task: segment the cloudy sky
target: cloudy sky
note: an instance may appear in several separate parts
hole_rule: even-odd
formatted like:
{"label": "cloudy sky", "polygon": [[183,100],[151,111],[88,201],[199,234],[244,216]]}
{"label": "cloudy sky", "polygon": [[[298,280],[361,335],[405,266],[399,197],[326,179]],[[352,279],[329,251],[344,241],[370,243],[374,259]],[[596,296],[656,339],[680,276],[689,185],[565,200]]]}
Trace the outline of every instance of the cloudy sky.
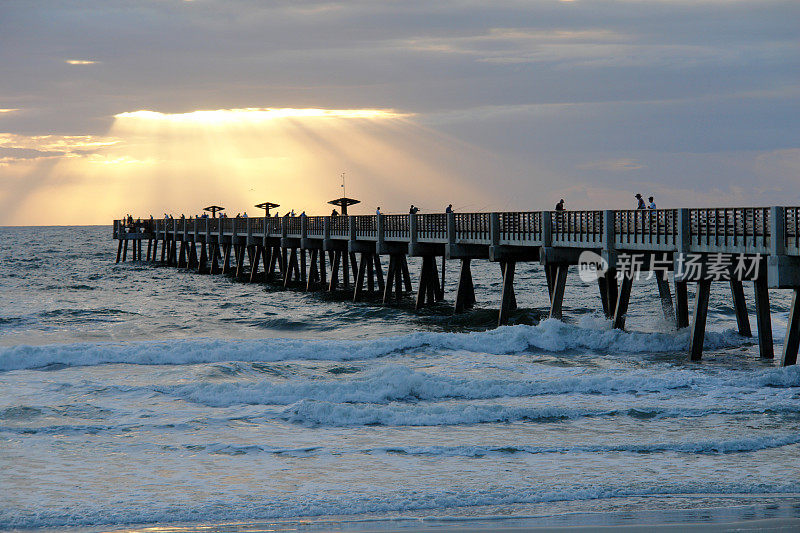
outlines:
{"label": "cloudy sky", "polygon": [[563,196],[569,208],[629,208],[633,193],[654,194],[660,207],[707,205],[800,205],[800,1],[719,0],[345,1],[80,0],[40,2],[0,0],[0,224],[100,224],[130,212],[137,216],[191,213],[210,203],[223,204],[234,214],[266,199],[308,213],[327,213],[325,201],[341,194],[341,173],[346,174],[348,195],[363,199],[362,211],[403,212],[413,202],[430,213],[451,202],[460,210],[548,209]]}

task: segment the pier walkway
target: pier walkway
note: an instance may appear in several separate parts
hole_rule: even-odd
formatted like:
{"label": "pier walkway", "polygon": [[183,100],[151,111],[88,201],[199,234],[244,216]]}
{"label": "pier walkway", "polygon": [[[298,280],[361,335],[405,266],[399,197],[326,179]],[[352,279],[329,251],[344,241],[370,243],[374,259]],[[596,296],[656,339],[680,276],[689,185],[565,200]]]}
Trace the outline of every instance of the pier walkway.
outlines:
{"label": "pier walkway", "polygon": [[[561,319],[563,297],[570,267],[579,265],[584,275],[592,264],[599,267],[595,275],[605,315],[613,319],[614,328],[624,328],[632,287],[640,272],[652,273],[657,282],[665,316],[681,327],[691,327],[690,359],[701,360],[711,282],[729,283],[740,335],[752,336],[743,284],[753,282],[761,358],[774,357],[768,289],[792,289],[793,294],[781,365],[795,365],[800,338],[800,207],[760,207],[642,210],[555,211],[382,215],[152,219],[129,224],[115,220],[112,233],[119,242],[116,261],[126,261],[131,242],[133,260],[151,261],[207,273],[229,273],[252,282],[279,275],[284,287],[301,285],[306,290],[352,289],[356,302],[367,292],[379,291],[385,304],[413,290],[406,257],[422,257],[421,271],[417,279],[416,308],[444,299],[444,259],[460,260],[459,281],[453,304],[457,313],[473,307],[475,300],[470,264],[473,259],[500,263],[502,279],[498,324],[505,324],[516,305],[514,278],[516,262],[540,262],[549,284],[550,316]],[[695,306],[690,320],[688,302],[688,284],[696,285]],[[667,272],[673,272],[675,299],[668,281]],[[381,256],[389,256],[385,277]],[[441,280],[436,258],[442,258]],[[148,247],[142,258],[144,241]]]}

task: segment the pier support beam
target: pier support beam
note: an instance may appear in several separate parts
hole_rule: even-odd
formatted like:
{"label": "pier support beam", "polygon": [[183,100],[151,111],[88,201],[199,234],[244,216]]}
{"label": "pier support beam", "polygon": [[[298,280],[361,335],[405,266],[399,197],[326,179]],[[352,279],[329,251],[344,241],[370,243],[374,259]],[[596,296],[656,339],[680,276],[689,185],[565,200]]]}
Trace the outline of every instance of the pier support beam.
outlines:
{"label": "pier support beam", "polygon": [[288,263],[285,270],[283,282],[283,287],[287,288],[289,284],[293,279],[298,282],[302,282],[298,260],[297,249],[293,247],[289,255]]}
{"label": "pier support beam", "polygon": [[128,240],[126,239],[122,242],[124,242],[124,245],[122,255],[122,262],[125,262],[127,257],[128,245]]}
{"label": "pier support beam", "polygon": [[224,247],[224,257],[222,265],[222,274],[227,275],[230,271],[230,266],[231,252],[232,248],[231,244],[225,244]]}
{"label": "pier support beam", "polygon": [[752,334],[744,291],[742,282],[737,280],[731,279],[730,282],[730,286],[732,294],[732,299],[737,321],[738,331],[741,336],[748,337],[752,337]]}
{"label": "pier support beam", "polygon": [[561,320],[563,315],[563,300],[566,284],[569,265],[563,264],[555,267],[555,274],[553,277],[553,288],[552,292],[550,313],[549,317]]}
{"label": "pier support beam", "polygon": [[198,273],[204,274],[208,272],[208,261],[207,248],[211,245],[206,243],[202,242],[200,244],[200,255],[198,263]]}
{"label": "pier support beam", "polygon": [[501,300],[498,321],[498,326],[506,325],[511,311],[517,308],[513,284],[515,271],[516,261],[501,261],[502,275],[502,287]]}
{"label": "pier support beam", "polygon": [[[368,254],[362,252],[355,277],[355,284],[353,300],[354,302],[358,302],[361,298],[365,280],[367,265]],[[371,257],[369,257],[370,261]]]}
{"label": "pier support beam", "polygon": [[[305,288],[306,291],[314,290],[320,281],[320,272],[318,266],[318,255],[320,251],[316,249],[310,249],[310,265]],[[324,252],[321,253],[324,257]]]}
{"label": "pier support beam", "polygon": [[772,334],[769,295],[767,281],[764,276],[760,276],[754,283],[759,346],[760,356],[766,359],[772,359],[774,355],[773,338]]}
{"label": "pier support beam", "polygon": [[598,287],[600,294],[603,311],[606,318],[610,317],[610,311],[608,301],[608,286],[606,277],[604,276],[598,276]]}
{"label": "pier support beam", "polygon": [[118,248],[116,256],[116,263],[119,263],[120,261],[123,244],[123,240],[121,238],[118,243]]}
{"label": "pier support beam", "polygon": [[786,366],[795,365],[797,361],[798,348],[800,347],[800,288],[794,288],[793,291],[787,326],[787,332],[784,342],[781,362],[781,366]]}
{"label": "pier support beam", "polygon": [[210,274],[218,274],[220,271],[219,261],[220,257],[220,248],[218,243],[211,243],[211,259]]}
{"label": "pier support beam", "polygon": [[259,264],[261,262],[262,252],[262,246],[256,245],[254,248],[251,260],[250,283],[253,283],[257,280]]}
{"label": "pier support beam", "polygon": [[196,244],[193,240],[190,245],[189,244],[187,263],[186,265],[187,269],[191,269],[197,267],[197,261]]}
{"label": "pier support beam", "polygon": [[425,304],[429,305],[435,303],[437,294],[439,290],[438,283],[438,270],[436,266],[436,257],[431,255],[422,256],[422,263],[419,286],[416,303],[416,309],[421,309]]}
{"label": "pier support beam", "polygon": [[690,359],[693,361],[699,361],[702,357],[704,339],[711,285],[711,280],[702,280],[697,283],[697,290],[695,300],[695,307],[691,327],[690,345],[689,349],[690,353]]}
{"label": "pier support beam", "polygon": [[393,289],[395,293],[395,298],[397,302],[401,301],[403,294],[403,281],[402,262],[404,256],[397,254],[390,254],[389,263],[386,281],[384,289],[382,302],[385,304],[389,302],[391,298]]}
{"label": "pier support beam", "polygon": [[187,263],[187,244],[185,241],[181,241],[180,253],[177,266],[180,268],[185,268]]}
{"label": "pier support beam", "polygon": [[454,313],[460,313],[467,309],[471,309],[474,307],[475,299],[474,287],[469,258],[461,259],[461,265],[458,284],[456,294],[454,309]]}
{"label": "pier support beam", "polygon": [[446,271],[446,257],[442,255],[441,278],[441,282],[439,285],[439,289],[437,293],[437,301],[441,301],[444,300],[445,285]]}
{"label": "pier support beam", "polygon": [[328,288],[329,292],[335,291],[338,285],[339,271],[340,264],[342,252],[340,251],[331,251],[332,256],[330,257],[331,263],[331,268],[330,279]]}
{"label": "pier support beam", "polygon": [[676,327],[679,329],[689,327],[688,298],[688,283],[685,281],[675,281],[676,301]]}
{"label": "pier support beam", "polygon": [[236,262],[235,279],[242,279],[244,272],[245,249],[245,245],[236,245]]}
{"label": "pier support beam", "polygon": [[613,325],[614,329],[624,329],[626,317],[629,305],[634,273],[625,272],[622,278],[622,282],[619,288],[619,293],[614,314]]}
{"label": "pier support beam", "polygon": [[383,293],[385,286],[385,282],[384,277],[383,270],[380,257],[378,254],[373,254],[374,267],[374,271],[376,279],[378,290],[381,293]]}
{"label": "pier support beam", "polygon": [[670,322],[675,322],[675,313],[669,284],[666,271],[661,270],[655,270],[655,276],[659,292],[659,295],[665,319]]}
{"label": "pier support beam", "polygon": [[557,265],[553,265],[545,264],[544,267],[545,274],[549,297],[550,301],[552,302],[554,288],[555,284],[555,280],[557,269]]}

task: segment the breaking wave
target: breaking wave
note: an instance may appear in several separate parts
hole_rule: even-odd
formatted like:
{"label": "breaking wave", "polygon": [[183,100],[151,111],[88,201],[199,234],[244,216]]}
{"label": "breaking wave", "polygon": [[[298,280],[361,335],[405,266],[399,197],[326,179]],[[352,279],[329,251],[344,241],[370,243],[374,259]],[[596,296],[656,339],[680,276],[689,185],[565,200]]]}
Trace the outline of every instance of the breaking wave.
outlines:
{"label": "breaking wave", "polygon": [[[519,325],[498,328],[490,331],[467,333],[420,332],[412,334],[362,340],[305,340],[295,339],[241,340],[215,339],[177,340],[153,342],[79,344],[33,346],[23,345],[0,348],[0,371],[39,368],[51,365],[90,366],[113,363],[148,365],[174,365],[237,361],[257,362],[293,360],[325,360],[338,361],[367,360],[415,351],[437,351],[460,350],[478,353],[501,354],[523,353],[532,350],[553,352],[586,351],[593,353],[653,353],[682,351],[688,348],[689,332],[685,330],[674,333],[641,333],[607,329],[588,329],[554,320],[546,320],[535,326]],[[708,349],[737,346],[751,341],[739,336],[733,329],[722,332],[707,332],[704,345]]]}

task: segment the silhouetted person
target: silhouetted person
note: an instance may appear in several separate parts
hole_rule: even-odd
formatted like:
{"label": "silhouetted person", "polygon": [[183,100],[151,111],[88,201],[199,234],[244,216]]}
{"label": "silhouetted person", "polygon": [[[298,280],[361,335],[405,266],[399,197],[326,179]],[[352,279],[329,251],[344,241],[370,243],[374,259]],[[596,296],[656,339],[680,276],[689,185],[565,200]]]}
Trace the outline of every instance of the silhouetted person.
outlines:
{"label": "silhouetted person", "polygon": [[557,211],[564,211],[564,207],[565,201],[563,198],[556,204],[555,209]]}
{"label": "silhouetted person", "polygon": [[448,213],[452,213],[453,211],[452,204],[449,204],[446,208],[445,212]]}
{"label": "silhouetted person", "polygon": [[656,205],[654,201],[654,197],[652,196],[651,195],[648,199],[649,203],[648,208],[652,210],[653,210],[657,209]]}
{"label": "silhouetted person", "polygon": [[379,205],[376,209],[376,215],[380,215],[381,213]]}
{"label": "silhouetted person", "polygon": [[418,213],[419,210],[420,209],[412,204],[410,207],[409,212],[409,214],[414,214]]}
{"label": "silhouetted person", "polygon": [[637,198],[638,202],[637,208],[636,209],[642,210],[646,208],[645,202],[641,194],[637,193],[636,195],[635,193],[635,198]]}
{"label": "silhouetted person", "polygon": [[335,217],[339,216],[339,214],[336,209],[333,209],[331,215],[331,217]]}

